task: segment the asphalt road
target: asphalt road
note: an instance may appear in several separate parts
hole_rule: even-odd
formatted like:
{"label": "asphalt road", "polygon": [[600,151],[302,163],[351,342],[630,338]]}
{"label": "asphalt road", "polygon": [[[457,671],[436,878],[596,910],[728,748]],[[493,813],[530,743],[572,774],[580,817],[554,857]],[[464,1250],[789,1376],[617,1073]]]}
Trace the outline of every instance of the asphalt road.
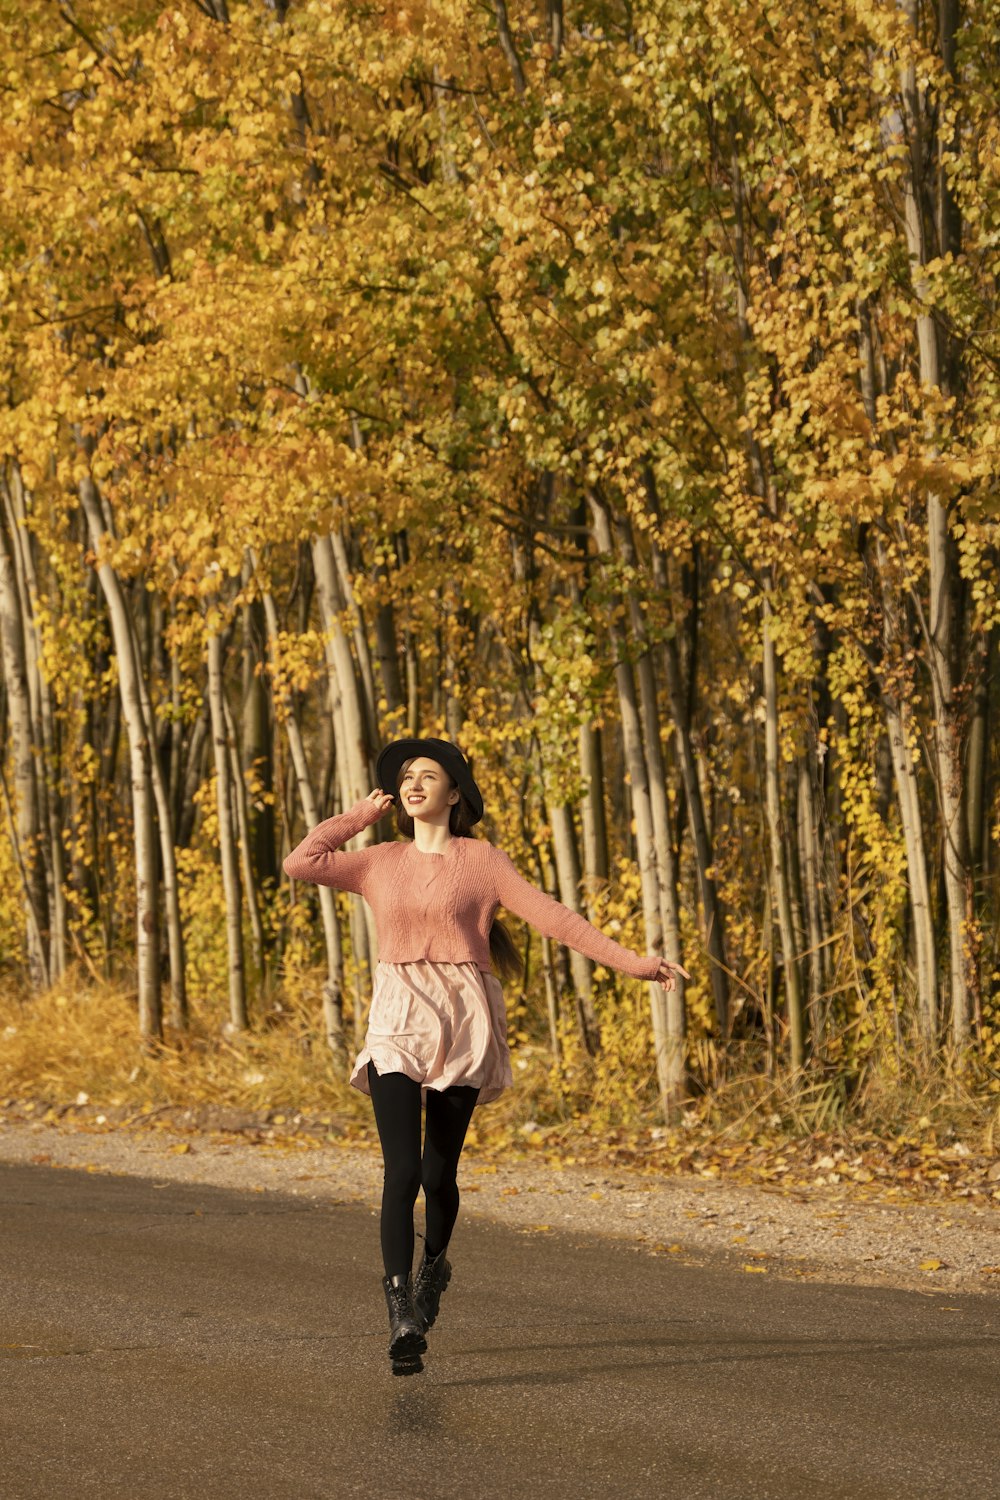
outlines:
{"label": "asphalt road", "polygon": [[33,1167],[0,1166],[2,1264],[0,1270],[0,1494],[6,1499],[121,1497],[126,1500],[298,1500],[363,1496],[371,1500],[470,1500],[674,1497],[678,1500],[836,1497],[970,1499],[1000,1496],[1000,1303],[993,1299],[836,1287],[684,1266],[603,1241],[521,1233],[477,1222],[460,1222],[451,1251],[455,1270],[421,1375],[394,1379],[385,1356],[387,1325],[377,1266],[377,1220],[366,1208]]}

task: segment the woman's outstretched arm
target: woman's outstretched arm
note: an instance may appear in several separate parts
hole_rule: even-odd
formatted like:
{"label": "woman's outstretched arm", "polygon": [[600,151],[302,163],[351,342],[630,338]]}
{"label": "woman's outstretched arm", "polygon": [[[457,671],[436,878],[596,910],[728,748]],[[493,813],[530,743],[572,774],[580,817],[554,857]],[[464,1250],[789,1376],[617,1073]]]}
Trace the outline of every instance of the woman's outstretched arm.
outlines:
{"label": "woman's outstretched arm", "polygon": [[507,854],[493,846],[492,863],[498,900],[507,909],[527,921],[542,934],[568,945],[600,964],[642,979],[659,981],[672,988],[671,976],[665,971],[679,968],[658,957],[639,955],[608,937],[587,920],[533,885],[521,876]]}
{"label": "woman's outstretched arm", "polygon": [[356,851],[341,852],[340,846],[380,818],[385,808],[365,797],[347,811],[318,823],[283,861],[283,870],[291,879],[360,893],[379,845]]}

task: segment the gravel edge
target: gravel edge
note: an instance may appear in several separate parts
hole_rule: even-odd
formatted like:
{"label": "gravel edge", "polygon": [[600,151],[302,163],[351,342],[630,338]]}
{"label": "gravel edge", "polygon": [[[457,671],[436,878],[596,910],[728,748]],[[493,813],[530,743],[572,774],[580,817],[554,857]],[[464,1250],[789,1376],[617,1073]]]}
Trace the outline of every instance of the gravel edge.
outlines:
{"label": "gravel edge", "polygon": [[[930,1292],[1000,1293],[1000,1208],[950,1204],[865,1202],[847,1188],[773,1189],[712,1178],[672,1177],[623,1169],[527,1163],[485,1164],[469,1154],[460,1167],[462,1215],[494,1221],[521,1232],[596,1235],[621,1240],[641,1252],[672,1257],[682,1264],[716,1264],[749,1273]],[[356,1202],[377,1211],[381,1189],[381,1159],[378,1150],[335,1142],[319,1146],[290,1139],[253,1143],[231,1135],[116,1126],[63,1129],[54,1123],[7,1121],[0,1125],[0,1162],[83,1170],[250,1191],[277,1192],[321,1202]]]}

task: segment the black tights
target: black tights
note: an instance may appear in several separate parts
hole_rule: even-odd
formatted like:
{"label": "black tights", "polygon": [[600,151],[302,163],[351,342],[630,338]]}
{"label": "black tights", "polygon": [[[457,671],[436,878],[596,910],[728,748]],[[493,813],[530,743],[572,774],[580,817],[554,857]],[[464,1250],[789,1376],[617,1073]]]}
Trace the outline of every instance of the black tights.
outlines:
{"label": "black tights", "polygon": [[442,1091],[428,1090],[426,1100],[426,1128],[421,1152],[421,1084],[404,1074],[390,1071],[379,1076],[372,1062],[368,1063],[367,1074],[384,1161],[384,1182],[381,1217],[381,1246],[386,1276],[411,1274],[414,1246],[413,1211],[420,1186],[424,1188],[426,1210],[426,1253],[432,1257],[447,1247],[458,1213],[457,1166],[479,1091],[476,1087],[454,1085]]}

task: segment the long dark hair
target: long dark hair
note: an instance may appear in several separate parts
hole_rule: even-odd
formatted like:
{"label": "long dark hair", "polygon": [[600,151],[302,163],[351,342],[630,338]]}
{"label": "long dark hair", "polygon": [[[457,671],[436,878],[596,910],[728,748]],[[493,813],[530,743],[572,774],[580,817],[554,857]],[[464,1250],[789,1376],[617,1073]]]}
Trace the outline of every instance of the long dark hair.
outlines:
{"label": "long dark hair", "polygon": [[[489,935],[490,960],[503,980],[519,979],[523,972],[523,961],[505,924],[496,917],[492,923]],[[459,790],[459,799],[450,809],[449,828],[453,837],[475,838],[472,809],[457,783],[447,770],[436,761],[448,779],[450,790]],[[412,840],[414,833],[414,819],[404,808],[400,792],[402,778],[417,756],[404,761],[397,776],[395,806],[397,828],[406,837]]]}

